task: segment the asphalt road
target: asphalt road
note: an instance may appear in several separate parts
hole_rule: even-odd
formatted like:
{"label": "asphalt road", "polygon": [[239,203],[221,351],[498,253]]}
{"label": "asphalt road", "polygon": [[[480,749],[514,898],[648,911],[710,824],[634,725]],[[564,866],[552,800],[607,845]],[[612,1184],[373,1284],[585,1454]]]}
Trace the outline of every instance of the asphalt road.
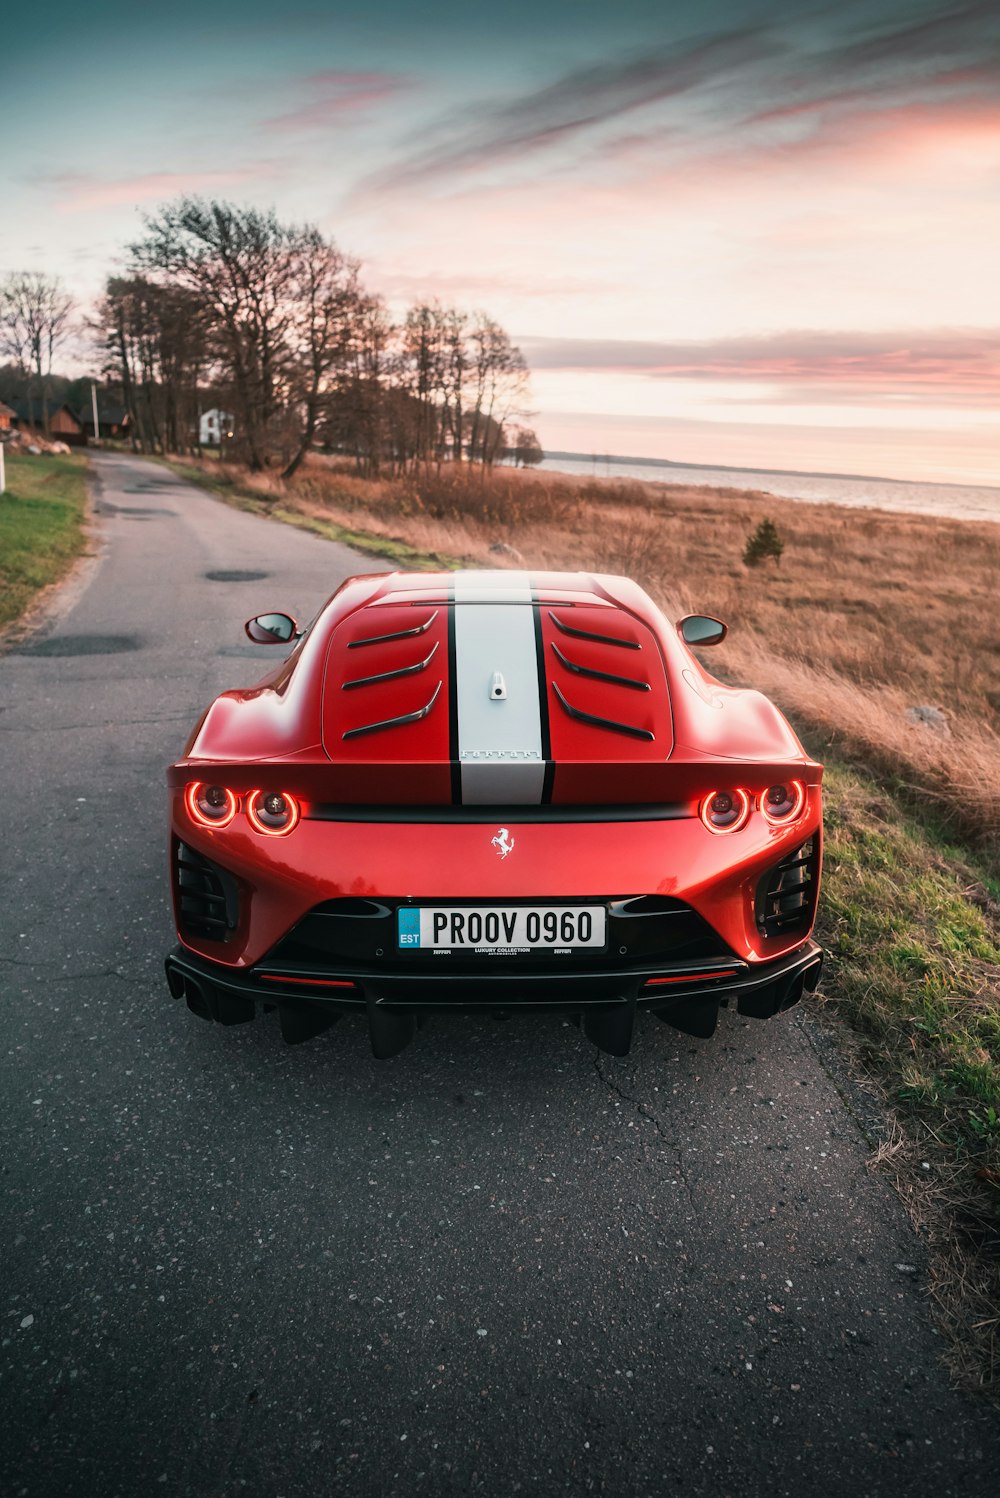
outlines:
{"label": "asphalt road", "polygon": [[[273,1017],[233,1030],[201,1023],[167,995],[161,957],[173,940],[166,881],[164,772],[201,708],[219,689],[252,681],[272,655],[246,644],[240,625],[248,614],[277,606],[306,618],[347,572],[374,567],[345,549],[222,506],[152,464],[99,455],[101,554],[39,634],[0,660],[3,1046],[2,1491],[5,1495],[264,1495],[683,1494],[982,1496],[997,1480],[1000,1428],[987,1410],[949,1389],[928,1314],[922,1249],[887,1186],[865,1169],[868,1148],[799,1016],[762,1023],[725,1016],[714,1041],[692,1041],[645,1016],[628,1059],[603,1057],[560,1019],[434,1018],[392,1062],[372,1060],[361,1021],[347,1020],[308,1046],[284,1048]],[[258,581],[219,580],[224,573],[262,573]]]}

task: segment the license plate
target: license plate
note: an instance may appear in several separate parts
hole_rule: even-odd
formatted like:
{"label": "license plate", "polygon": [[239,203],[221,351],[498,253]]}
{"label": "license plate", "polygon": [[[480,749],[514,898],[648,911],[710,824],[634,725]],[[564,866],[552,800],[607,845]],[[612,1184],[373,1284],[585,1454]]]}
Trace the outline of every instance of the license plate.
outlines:
{"label": "license plate", "polygon": [[606,945],[606,909],[602,906],[564,906],[520,907],[439,907],[401,908],[397,911],[399,948],[406,949],[494,952],[510,949],[524,950],[545,949],[567,951],[602,948]]}

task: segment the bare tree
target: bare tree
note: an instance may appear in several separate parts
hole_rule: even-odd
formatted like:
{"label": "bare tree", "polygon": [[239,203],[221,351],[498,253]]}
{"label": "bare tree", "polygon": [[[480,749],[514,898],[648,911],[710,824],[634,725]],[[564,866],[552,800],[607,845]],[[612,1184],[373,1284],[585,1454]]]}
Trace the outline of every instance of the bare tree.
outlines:
{"label": "bare tree", "polygon": [[525,406],[528,396],[528,371],[519,349],[512,344],[506,331],[485,313],[478,313],[471,331],[473,355],[474,396],[470,422],[469,454],[490,468],[503,449],[505,424],[513,418],[526,414]]}
{"label": "bare tree", "polygon": [[[49,435],[48,391],[55,351],[65,342],[71,331],[71,320],[74,304],[59,279],[39,272],[15,272],[8,276],[0,289],[0,348],[15,360],[23,374],[29,378],[33,375],[37,381],[42,403],[43,430]],[[29,424],[33,425],[30,383],[28,389]]]}
{"label": "bare tree", "polygon": [[122,387],[124,402],[131,415],[133,443],[143,451],[182,452],[195,444],[200,382],[211,364],[209,333],[200,303],[187,289],[171,285],[161,285],[140,276],[110,278],[93,326],[105,356],[103,371]]}
{"label": "bare tree", "polygon": [[417,433],[414,456],[418,462],[441,461],[443,454],[442,440],[447,358],[446,335],[446,313],[438,302],[416,304],[409,311],[401,331],[400,348],[400,378],[402,386],[416,403]]}
{"label": "bare tree", "polygon": [[315,439],[323,405],[338,384],[346,379],[352,331],[360,315],[362,299],[358,284],[358,263],[345,257],[312,226],[298,230],[291,248],[292,267],[288,288],[291,311],[289,334],[292,356],[291,401],[301,412],[300,434],[295,451],[281,476],[288,479],[295,473]]}
{"label": "bare tree", "polygon": [[468,342],[468,315],[450,308],[444,315],[444,353],[442,431],[441,452],[449,438],[453,460],[459,463],[463,460],[464,421],[464,403],[470,365]]}
{"label": "bare tree", "polygon": [[347,378],[333,405],[329,432],[334,444],[352,452],[360,471],[369,476],[377,476],[386,457],[395,456],[394,441],[399,425],[394,419],[395,396],[400,393],[390,386],[395,363],[392,350],[393,326],[384,302],[380,297],[360,296],[356,306],[347,352]]}
{"label": "bare tree", "polygon": [[132,282],[120,277],[110,277],[107,283],[105,295],[98,307],[92,326],[100,344],[103,358],[102,373],[121,385],[124,404],[130,415],[130,427],[133,446],[144,446],[139,430],[139,418],[135,393],[135,362],[133,350],[133,318],[131,304]]}
{"label": "bare tree", "polygon": [[269,427],[287,404],[289,375],[290,289],[295,267],[294,231],[279,223],[274,212],[185,197],[146,218],[146,236],[131,247],[137,266],[194,294],[215,330],[221,355],[226,363],[237,407],[237,439],[244,446],[251,470],[260,470],[267,464]]}

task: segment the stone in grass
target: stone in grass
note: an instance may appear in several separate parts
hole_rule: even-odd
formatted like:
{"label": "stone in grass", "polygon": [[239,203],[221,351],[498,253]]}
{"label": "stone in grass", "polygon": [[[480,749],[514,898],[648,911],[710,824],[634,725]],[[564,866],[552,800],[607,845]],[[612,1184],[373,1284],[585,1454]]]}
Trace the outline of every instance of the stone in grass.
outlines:
{"label": "stone in grass", "polygon": [[947,710],[931,705],[917,705],[906,708],[906,716],[909,722],[919,726],[924,727],[943,737],[948,737],[951,733],[949,719],[951,715]]}

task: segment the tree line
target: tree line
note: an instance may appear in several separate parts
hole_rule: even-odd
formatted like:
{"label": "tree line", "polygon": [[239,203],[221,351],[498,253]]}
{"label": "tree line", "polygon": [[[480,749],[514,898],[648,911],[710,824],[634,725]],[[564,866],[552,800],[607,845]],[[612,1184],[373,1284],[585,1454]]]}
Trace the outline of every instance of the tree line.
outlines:
{"label": "tree line", "polygon": [[[118,394],[130,417],[131,441],[141,452],[191,452],[199,449],[199,417],[208,408],[218,408],[230,418],[226,452],[257,470],[276,465],[290,477],[313,446],[349,455],[366,476],[449,460],[491,466],[501,457],[528,464],[543,456],[528,419],[529,377],[523,357],[503,328],[483,311],[468,312],[433,301],[416,304],[395,320],[383,298],[365,291],[359,263],[313,226],[282,223],[274,212],[186,195],[145,217],[143,234],[129,247],[126,270],[109,278],[95,314],[81,324],[100,352],[104,396]],[[74,304],[56,277],[20,271],[0,282],[0,355],[11,361],[0,374],[48,434],[50,402],[72,384],[53,372],[53,357],[81,327],[73,321]]]}
{"label": "tree line", "polygon": [[185,196],[144,218],[144,233],[130,246],[128,270],[109,279],[94,322],[108,381],[119,386],[132,420],[133,443],[143,451],[189,452],[198,446],[198,416],[209,405],[231,416],[230,452],[256,471],[275,464],[288,478],[314,446],[349,455],[368,476],[448,460],[491,465],[503,456],[534,463],[542,457],[534,433],[524,425],[529,397],[527,367],[505,330],[484,312],[469,313],[434,302],[413,305],[402,320],[393,320],[384,300],[363,288],[360,264],[313,226],[283,224],[274,212]]}

